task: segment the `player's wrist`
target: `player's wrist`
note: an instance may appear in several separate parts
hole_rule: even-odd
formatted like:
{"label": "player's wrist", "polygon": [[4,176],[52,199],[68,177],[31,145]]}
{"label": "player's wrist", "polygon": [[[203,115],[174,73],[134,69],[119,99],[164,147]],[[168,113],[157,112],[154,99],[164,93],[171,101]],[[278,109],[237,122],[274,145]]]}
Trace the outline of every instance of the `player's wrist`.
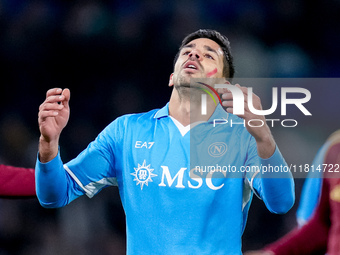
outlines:
{"label": "player's wrist", "polygon": [[276,148],[276,144],[275,141],[271,135],[262,139],[256,140],[257,148],[259,157],[260,157],[263,159],[267,159],[271,157],[274,153]]}
{"label": "player's wrist", "polygon": [[46,163],[50,161],[57,156],[58,152],[59,140],[57,139],[55,139],[47,141],[45,137],[41,135],[40,137],[39,146],[39,159],[41,163]]}

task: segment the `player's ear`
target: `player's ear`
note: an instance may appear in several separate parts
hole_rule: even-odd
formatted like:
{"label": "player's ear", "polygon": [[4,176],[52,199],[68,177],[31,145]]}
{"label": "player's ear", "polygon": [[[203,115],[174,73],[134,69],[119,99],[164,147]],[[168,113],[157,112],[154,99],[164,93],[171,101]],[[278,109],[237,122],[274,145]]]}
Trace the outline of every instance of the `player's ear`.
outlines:
{"label": "player's ear", "polygon": [[169,82],[168,86],[170,87],[174,85],[173,80],[174,73],[173,73],[170,75]]}

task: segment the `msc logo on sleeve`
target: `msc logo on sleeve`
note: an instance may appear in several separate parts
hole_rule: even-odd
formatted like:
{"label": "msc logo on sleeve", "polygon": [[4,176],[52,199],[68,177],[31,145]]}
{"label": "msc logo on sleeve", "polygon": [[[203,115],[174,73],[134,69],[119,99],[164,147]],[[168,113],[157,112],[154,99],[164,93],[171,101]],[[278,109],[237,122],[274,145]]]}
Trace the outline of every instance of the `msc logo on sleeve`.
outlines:
{"label": "msc logo on sleeve", "polygon": [[216,142],[212,144],[208,147],[208,152],[210,156],[215,157],[220,157],[224,155],[226,153],[227,149],[227,144],[223,142]]}

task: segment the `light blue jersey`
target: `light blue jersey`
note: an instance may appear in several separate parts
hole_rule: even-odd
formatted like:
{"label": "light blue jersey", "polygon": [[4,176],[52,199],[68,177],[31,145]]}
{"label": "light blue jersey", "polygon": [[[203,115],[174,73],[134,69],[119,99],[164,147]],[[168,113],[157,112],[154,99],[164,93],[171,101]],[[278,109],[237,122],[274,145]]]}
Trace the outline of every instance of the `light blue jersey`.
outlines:
{"label": "light blue jersey", "polygon": [[[243,122],[236,116],[228,113],[219,105],[208,122],[200,123],[183,136],[169,115],[168,104],[161,109],[139,114],[125,115],[112,122],[98,136],[78,157],[64,165],[59,156],[44,165],[37,160],[36,171],[37,194],[41,204],[46,207],[58,207],[63,206],[82,194],[92,197],[103,188],[110,185],[118,185],[120,195],[126,216],[127,242],[127,254],[241,254],[241,239],[254,189],[263,200],[270,211],[283,214],[290,209],[294,202],[294,183],[290,172],[285,173],[285,178],[252,178],[255,174],[242,172],[236,173],[219,171],[206,171],[203,165],[234,166],[239,170],[243,166],[287,165],[277,148],[272,157],[268,159],[258,158],[255,140],[242,124],[231,127],[227,125],[212,125],[214,119],[225,119]],[[273,173],[268,173],[268,177],[274,177]]]}

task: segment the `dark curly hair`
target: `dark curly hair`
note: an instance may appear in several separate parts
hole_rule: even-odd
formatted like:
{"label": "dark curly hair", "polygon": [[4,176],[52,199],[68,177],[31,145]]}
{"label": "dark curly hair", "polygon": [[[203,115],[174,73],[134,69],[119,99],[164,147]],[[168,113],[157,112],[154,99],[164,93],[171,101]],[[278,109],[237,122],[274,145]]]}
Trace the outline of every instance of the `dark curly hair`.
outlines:
{"label": "dark curly hair", "polygon": [[174,66],[177,61],[179,56],[179,53],[183,47],[193,40],[200,38],[206,38],[215,41],[221,48],[224,54],[223,64],[224,64],[223,72],[223,76],[226,78],[230,78],[230,79],[234,77],[235,69],[233,62],[233,58],[231,54],[230,42],[229,42],[228,38],[217,31],[216,30],[206,29],[201,29],[188,35],[184,38],[178,52],[175,57],[174,60]]}

